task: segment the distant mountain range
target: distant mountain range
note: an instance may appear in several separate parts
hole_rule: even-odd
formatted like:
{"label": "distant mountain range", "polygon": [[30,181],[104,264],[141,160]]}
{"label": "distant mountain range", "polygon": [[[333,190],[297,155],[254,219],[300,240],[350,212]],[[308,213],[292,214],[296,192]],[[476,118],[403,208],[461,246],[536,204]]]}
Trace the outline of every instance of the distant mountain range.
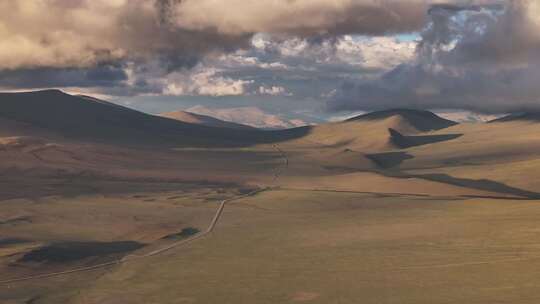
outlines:
{"label": "distant mountain range", "polygon": [[480,114],[468,111],[450,111],[446,112],[437,112],[437,115],[450,120],[461,123],[481,123],[486,122],[497,119],[501,117],[501,115]]}
{"label": "distant mountain range", "polygon": [[213,117],[225,121],[249,126],[262,129],[285,129],[299,127],[309,125],[309,123],[300,119],[289,119],[283,118],[277,115],[267,113],[256,107],[217,108],[211,108],[199,105],[190,108],[186,110],[188,112]]}
{"label": "distant mountain range", "polygon": [[[203,115],[186,112],[172,112],[159,116],[144,113],[91,97],[70,95],[57,90],[18,93],[0,93],[0,151],[7,160],[0,163],[0,170],[27,170],[32,176],[46,172],[53,175],[58,173],[111,175],[116,176],[168,178],[185,167],[174,165],[182,152],[201,149],[207,153],[224,153],[222,149],[203,149],[208,148],[226,148],[258,146],[262,144],[277,144],[282,147],[309,151],[311,156],[324,160],[326,170],[364,168],[390,168],[399,164],[406,159],[408,163],[415,160],[408,153],[438,149],[443,145],[445,149],[450,149],[473,136],[485,133],[476,131],[489,128],[502,133],[529,127],[527,135],[520,135],[524,141],[534,143],[536,121],[540,121],[540,115],[533,113],[514,114],[495,121],[489,125],[459,124],[428,111],[404,109],[394,109],[369,113],[353,117],[344,121],[324,123],[281,130],[264,130]],[[257,119],[270,117],[255,108],[244,108],[240,116],[249,118],[252,113]],[[295,124],[282,119],[276,120],[270,119],[268,125],[283,126]],[[499,146],[487,140],[482,145],[490,145],[491,149],[510,149],[508,145]],[[234,110],[220,111],[231,115],[225,118],[234,118]],[[149,173],[141,171],[141,167],[157,169]],[[306,167],[301,170],[314,170],[317,168]]]}
{"label": "distant mountain range", "polygon": [[160,116],[176,120],[187,123],[195,124],[213,127],[217,127],[239,129],[254,129],[254,127],[249,126],[232,122],[221,120],[210,116],[197,114],[186,111],[174,111],[160,114]]}
{"label": "distant mountain range", "polygon": [[491,122],[517,122],[521,121],[532,122],[540,122],[540,113],[530,112],[525,112],[523,113],[517,113],[498,118],[490,121]]}

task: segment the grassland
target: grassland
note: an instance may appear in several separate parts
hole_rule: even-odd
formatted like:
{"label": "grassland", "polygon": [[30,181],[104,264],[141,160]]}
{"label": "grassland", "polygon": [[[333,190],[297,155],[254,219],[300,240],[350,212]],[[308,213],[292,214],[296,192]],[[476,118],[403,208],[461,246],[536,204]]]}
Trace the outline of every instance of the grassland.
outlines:
{"label": "grassland", "polygon": [[[539,280],[534,269],[540,262],[540,248],[536,241],[539,234],[540,205],[536,202],[504,200],[440,198],[412,196],[277,190],[264,193],[229,205],[216,231],[210,236],[190,245],[141,262],[128,263],[109,270],[94,281],[41,299],[41,303],[58,303],[58,299],[68,299],[73,303],[358,303],[535,303],[540,299],[537,293]],[[55,280],[55,284],[62,286],[72,280],[66,278]]]}
{"label": "grassland", "polygon": [[131,254],[145,254],[207,227],[220,201],[271,185],[270,189],[227,204],[215,230],[203,238],[151,257],[91,271],[52,278],[0,285],[0,303],[93,303],[335,303],[539,303],[537,268],[540,264],[540,202],[539,187],[540,124],[529,122],[455,125],[439,120],[441,127],[430,130],[429,121],[413,122],[405,115],[370,117],[307,128],[304,136],[277,142],[281,152],[272,144],[255,144],[236,148],[172,147],[163,148],[116,146],[104,143],[92,144],[68,141],[47,142],[21,141],[10,136],[0,154],[10,161],[1,164],[0,213],[0,279],[57,271],[120,259]]}

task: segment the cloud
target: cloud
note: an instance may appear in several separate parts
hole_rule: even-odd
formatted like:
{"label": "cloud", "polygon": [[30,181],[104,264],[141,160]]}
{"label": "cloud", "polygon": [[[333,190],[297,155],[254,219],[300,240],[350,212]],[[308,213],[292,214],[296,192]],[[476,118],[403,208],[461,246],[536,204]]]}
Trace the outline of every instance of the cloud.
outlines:
{"label": "cloud", "polygon": [[[387,37],[345,36],[330,40],[324,40],[317,43],[310,43],[308,39],[295,37],[287,39],[282,39],[267,35],[256,35],[253,39],[253,48],[248,51],[242,51],[222,57],[218,63],[214,62],[209,65],[213,66],[223,64],[224,73],[232,77],[253,80],[256,87],[261,87],[267,88],[263,92],[268,93],[268,89],[283,87],[286,92],[278,92],[274,89],[273,96],[292,96],[296,99],[311,99],[314,107],[321,101],[321,96],[335,89],[342,82],[370,78],[390,69],[399,64],[410,61],[414,56],[416,42],[404,42],[394,38]],[[251,63],[240,65],[233,63],[239,61]],[[239,58],[250,58],[243,61]]]}
{"label": "cloud", "polygon": [[402,65],[374,81],[355,83],[344,83],[329,104],[330,108],[334,110],[376,110],[400,107],[426,109],[466,109],[484,113],[495,113],[534,110],[538,110],[540,105],[537,100],[540,95],[539,83],[535,80],[540,76],[540,66],[536,65],[523,69],[505,69],[494,72],[484,69],[473,69],[469,68],[457,69],[445,67],[441,68],[419,65]]}
{"label": "cloud", "polygon": [[419,30],[423,27],[427,10],[431,1],[419,0],[387,0],[383,1],[375,0],[276,0],[263,1],[255,0],[226,0],[222,1],[208,0],[184,0],[174,6],[175,12],[174,23],[181,27],[196,30],[218,29],[220,33],[230,34],[251,33],[265,33],[299,35],[303,37],[351,34],[362,34],[375,35]]}
{"label": "cloud", "polygon": [[258,93],[262,95],[281,96],[292,96],[293,94],[287,91],[284,87],[280,86],[270,86],[272,87],[259,86],[258,91]]}
{"label": "cloud", "polygon": [[486,6],[479,5],[471,6],[434,6],[430,11],[431,20],[424,31],[414,60],[400,65],[376,79],[344,82],[328,104],[330,110],[371,110],[400,107],[431,109],[466,109],[484,113],[497,113],[521,111],[540,111],[540,57],[540,4],[535,0],[507,1],[504,6],[499,4]]}
{"label": "cloud", "polygon": [[[254,93],[262,84],[253,85],[250,90],[245,89],[254,79],[247,79],[247,70],[284,71],[289,69],[288,63],[280,60],[284,57],[298,69],[302,55],[307,58],[302,64],[305,69],[313,60],[318,64],[333,64],[336,71],[345,67],[344,61],[353,62],[354,56],[340,36],[348,33],[374,35],[384,33],[405,32],[421,28],[428,5],[425,0],[412,0],[406,4],[396,0],[338,0],[334,1],[312,0],[273,0],[269,1],[207,0],[38,0],[32,1],[0,1],[0,11],[5,12],[0,18],[0,85],[2,89],[42,87],[50,86],[87,88],[94,87],[98,93],[126,96],[140,94],[206,94],[214,96]],[[202,64],[209,69],[219,70],[223,68],[232,73],[242,70],[246,75],[223,77],[201,74],[188,85],[189,79],[178,74],[193,75],[202,71],[188,71]],[[257,44],[251,41],[265,32],[265,49],[245,57]],[[278,82],[266,81],[264,85],[270,87],[284,87]],[[218,66],[208,66],[211,61],[218,62]],[[93,77],[98,71],[102,77]],[[223,60],[215,59],[225,55]]]}
{"label": "cloud", "polygon": [[164,80],[165,84],[163,93],[167,95],[196,95],[219,96],[228,96],[243,95],[246,91],[246,86],[253,81],[241,80],[220,76],[219,71],[212,69],[198,69],[198,70],[189,75],[189,76],[182,73],[175,73],[171,74]]}
{"label": "cloud", "polygon": [[278,98],[293,97],[301,99],[316,98],[345,79],[354,78],[362,69],[376,74],[381,69],[389,69],[394,65],[409,60],[414,53],[414,43],[403,43],[391,38],[355,38],[348,36],[312,45],[302,38],[283,39],[267,35],[257,35],[252,39],[251,48],[217,56],[208,56],[202,59],[192,69],[168,72],[157,62],[145,65],[127,64],[125,68],[128,78],[124,83],[124,90],[139,93],[148,88],[150,94],[160,94],[179,96],[222,96],[255,95]]}
{"label": "cloud", "polygon": [[139,61],[150,59],[159,59],[172,69],[193,66],[201,56],[213,52],[225,52],[246,46],[252,34],[246,33],[230,34],[220,33],[215,29],[193,30],[176,26],[170,19],[173,18],[172,7],[177,1],[136,0],[132,1],[118,0],[113,1],[105,0],[41,0],[39,1],[0,1],[0,11],[5,12],[0,19],[0,69],[40,68],[86,68],[106,63],[130,60]]}
{"label": "cloud", "polygon": [[[524,110],[539,110],[540,80],[540,2],[532,0],[280,0],[63,0],[0,1],[0,11],[7,12],[0,17],[0,86],[4,89],[55,87],[77,88],[113,96],[159,95],[184,96],[245,96],[290,104],[295,99],[298,109],[305,109],[309,102],[315,107],[328,100],[328,110],[372,110],[393,107],[438,108],[464,108],[481,112],[502,112]],[[398,33],[409,33],[408,39],[403,39]]]}
{"label": "cloud", "polygon": [[0,84],[5,88],[10,89],[64,87],[104,87],[123,86],[128,77],[123,67],[118,65],[99,65],[94,67],[82,69],[83,68],[32,68],[12,70],[0,70]]}
{"label": "cloud", "polygon": [[497,66],[528,63],[531,59],[536,59],[540,46],[540,4],[533,0],[511,0],[503,3],[483,6],[434,6],[429,12],[432,21],[423,33],[423,38],[418,48],[422,61],[430,60],[437,61],[445,65],[486,64]]}
{"label": "cloud", "polygon": [[41,0],[37,1],[0,1],[0,11],[5,12],[0,19],[0,69],[39,68],[80,68],[91,67],[101,64],[122,61],[143,61],[149,59],[159,59],[172,70],[185,67],[193,67],[204,55],[229,52],[248,47],[252,36],[257,33],[270,33],[275,35],[296,36],[305,38],[332,37],[344,34],[362,34],[373,35],[418,30],[423,26],[428,5],[426,0],[411,0],[406,3],[400,0],[337,0],[333,1],[319,0],[273,0],[269,1],[247,0],[113,0]]}
{"label": "cloud", "polygon": [[279,39],[266,35],[259,35],[254,37],[252,43],[259,56],[264,53],[264,57],[274,57],[283,66],[294,65],[303,62],[307,65],[345,65],[349,66],[376,69],[385,69],[413,58],[416,45],[414,42],[403,42],[393,37],[386,36],[376,37],[344,35],[333,39],[326,39],[316,42],[314,42],[309,39],[297,37],[285,39]]}

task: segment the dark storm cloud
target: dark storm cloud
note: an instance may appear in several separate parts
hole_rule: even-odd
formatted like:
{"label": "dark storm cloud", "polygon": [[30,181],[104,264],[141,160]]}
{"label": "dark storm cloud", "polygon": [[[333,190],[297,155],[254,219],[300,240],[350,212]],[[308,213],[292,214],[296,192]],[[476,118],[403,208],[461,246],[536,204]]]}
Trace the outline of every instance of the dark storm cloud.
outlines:
{"label": "dark storm cloud", "polygon": [[422,65],[403,65],[386,74],[379,81],[360,83],[344,83],[333,100],[329,105],[333,110],[377,110],[400,107],[422,109],[466,109],[483,113],[499,113],[538,110],[540,106],[537,99],[540,94],[540,87],[537,80],[540,75],[540,66],[536,65],[528,69],[506,69],[494,73],[479,69],[473,69],[464,71],[434,70]]}
{"label": "dark storm cloud", "polygon": [[179,27],[174,22],[175,11],[172,9],[181,1],[111,0],[89,0],[67,1],[51,0],[31,1],[0,1],[0,11],[10,13],[0,16],[0,69],[49,68],[83,68],[95,66],[107,62],[116,62],[153,60],[158,59],[170,69],[188,67],[192,67],[199,58],[211,52],[226,52],[248,46],[251,33],[220,33],[214,28],[199,30]]}
{"label": "dark storm cloud", "polygon": [[291,34],[305,37],[320,36],[332,36],[346,34],[362,34],[373,35],[411,31],[421,29],[426,19],[426,12],[432,1],[422,0],[386,0],[382,1],[376,0],[279,0],[272,1],[242,0],[227,0],[223,1],[203,0],[185,0],[174,7],[178,24],[186,28],[199,29],[218,28],[220,32],[227,33],[256,33]]}
{"label": "dark storm cloud", "polygon": [[307,37],[330,37],[346,33],[375,34],[410,31],[420,29],[425,21],[426,1],[420,0],[404,1],[346,0],[325,1],[319,0],[278,0],[274,1],[236,0],[213,1],[205,0],[78,0],[74,1],[56,0],[28,1],[0,1],[0,11],[10,13],[0,16],[0,69],[34,68],[39,67],[72,68],[90,67],[104,62],[151,59],[158,58],[171,69],[192,67],[197,60],[210,53],[228,52],[249,47],[250,38],[256,33],[263,32],[279,35],[301,35]]}
{"label": "dark storm cloud", "polygon": [[13,70],[4,70],[0,71],[0,82],[3,87],[11,89],[37,88],[60,87],[107,87],[120,86],[127,80],[127,76],[122,66],[108,65],[102,65],[95,67],[82,69],[72,68],[33,68]]}
{"label": "dark storm cloud", "polygon": [[484,6],[436,6],[430,10],[430,22],[422,34],[422,39],[418,46],[417,57],[414,62],[401,65],[375,80],[343,84],[327,107],[333,110],[370,110],[399,107],[430,109],[437,108],[456,109],[466,109],[482,112],[495,112],[536,111],[540,110],[540,20],[540,4],[535,1],[516,1],[507,1],[505,6],[496,5]]}
{"label": "dark storm cloud", "polygon": [[[113,63],[117,66],[147,66],[131,70],[143,74],[136,77],[162,77],[172,72],[193,68],[203,58],[250,48],[253,35],[262,32],[284,37],[301,36],[314,45],[327,41],[335,40],[337,35],[352,33],[374,35],[384,33],[403,32],[420,29],[423,25],[428,4],[423,0],[402,1],[392,0],[379,1],[371,0],[294,0],[277,0],[268,2],[255,0],[229,0],[219,1],[197,0],[31,0],[27,1],[0,1],[0,11],[9,13],[0,16],[0,69],[2,76],[0,87],[5,88],[56,85],[76,85],[82,87],[122,87],[117,78],[108,78],[110,74],[102,74],[103,78],[92,77],[92,73],[103,70],[103,65]],[[141,78],[134,83],[145,83]]]}
{"label": "dark storm cloud", "polygon": [[[506,2],[506,6],[493,4],[485,6],[454,6],[446,5],[433,7],[429,12],[431,22],[422,35],[422,40],[418,47],[422,60],[437,60],[447,64],[487,63],[496,65],[528,61],[537,56],[540,49],[540,37],[538,33],[538,12],[535,2],[528,0],[524,1],[516,0]],[[456,45],[448,49],[451,43]]]}

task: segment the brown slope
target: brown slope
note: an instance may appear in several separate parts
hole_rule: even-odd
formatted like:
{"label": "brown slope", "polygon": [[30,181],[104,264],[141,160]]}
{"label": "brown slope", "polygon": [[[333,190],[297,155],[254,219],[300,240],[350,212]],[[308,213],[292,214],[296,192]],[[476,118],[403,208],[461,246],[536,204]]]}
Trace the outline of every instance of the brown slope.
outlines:
{"label": "brown slope", "polygon": [[348,119],[347,121],[378,121],[390,118],[391,117],[400,117],[405,122],[414,128],[418,131],[430,131],[443,129],[457,124],[456,122],[442,118],[429,111],[406,109],[391,109],[389,110],[373,112]]}
{"label": "brown slope", "polygon": [[320,125],[311,128],[309,134],[304,140],[327,146],[334,146],[342,149],[346,148],[367,153],[386,150],[390,149],[401,148],[392,138],[388,131],[390,129],[394,130],[402,134],[410,135],[417,134],[428,131],[440,129],[456,125],[457,123],[441,118],[431,112],[411,110],[390,110],[371,113],[359,116],[342,122]]}
{"label": "brown slope", "polygon": [[157,144],[194,146],[238,146],[277,141],[303,135],[304,130],[296,130],[281,132],[267,132],[256,130],[221,128],[216,128],[182,122],[175,120],[151,115],[110,103],[83,96],[73,96],[57,90],[40,91],[19,93],[0,93],[0,119],[15,122],[78,140],[93,140],[119,143],[142,144]]}

